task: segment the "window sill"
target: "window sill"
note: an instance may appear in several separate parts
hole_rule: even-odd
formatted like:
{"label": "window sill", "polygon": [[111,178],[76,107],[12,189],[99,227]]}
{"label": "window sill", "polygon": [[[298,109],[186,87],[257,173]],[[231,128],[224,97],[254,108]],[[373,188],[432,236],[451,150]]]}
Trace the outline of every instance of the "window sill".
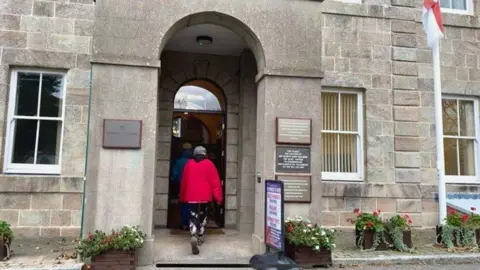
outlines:
{"label": "window sill", "polygon": [[473,184],[480,185],[480,182],[478,178],[474,176],[470,177],[448,176],[444,176],[446,185],[447,184]]}
{"label": "window sill", "polygon": [[45,168],[15,168],[9,167],[5,168],[4,172],[2,173],[6,174],[25,175],[59,175],[61,174],[59,166],[58,168],[52,168],[52,166],[49,166]]}
{"label": "window sill", "polygon": [[474,16],[474,14],[472,10],[461,10],[457,9],[441,8],[441,11],[442,13],[451,14],[461,15]]}
{"label": "window sill", "polygon": [[322,172],[321,176],[321,180],[324,181],[330,181],[349,182],[362,182],[365,180],[357,174],[342,174],[330,173]]}

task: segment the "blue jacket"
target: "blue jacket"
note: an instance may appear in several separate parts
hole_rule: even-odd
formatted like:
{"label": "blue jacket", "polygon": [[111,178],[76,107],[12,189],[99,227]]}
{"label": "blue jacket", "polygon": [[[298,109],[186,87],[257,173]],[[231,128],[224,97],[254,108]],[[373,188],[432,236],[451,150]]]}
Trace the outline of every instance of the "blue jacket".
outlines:
{"label": "blue jacket", "polygon": [[172,170],[172,175],[173,181],[180,183],[181,180],[184,167],[189,160],[193,157],[193,151],[188,149],[186,149],[182,151],[180,158],[177,159]]}

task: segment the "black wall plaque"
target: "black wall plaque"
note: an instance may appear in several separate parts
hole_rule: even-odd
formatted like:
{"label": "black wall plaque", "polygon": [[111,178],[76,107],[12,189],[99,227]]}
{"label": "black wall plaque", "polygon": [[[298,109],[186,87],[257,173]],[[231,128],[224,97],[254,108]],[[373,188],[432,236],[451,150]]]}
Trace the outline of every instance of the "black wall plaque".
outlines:
{"label": "black wall plaque", "polygon": [[142,123],[140,120],[124,120],[104,119],[103,142],[103,147],[111,149],[141,149]]}
{"label": "black wall plaque", "polygon": [[277,146],[276,151],[276,173],[310,173],[311,154],[309,147],[301,147],[281,146]]}

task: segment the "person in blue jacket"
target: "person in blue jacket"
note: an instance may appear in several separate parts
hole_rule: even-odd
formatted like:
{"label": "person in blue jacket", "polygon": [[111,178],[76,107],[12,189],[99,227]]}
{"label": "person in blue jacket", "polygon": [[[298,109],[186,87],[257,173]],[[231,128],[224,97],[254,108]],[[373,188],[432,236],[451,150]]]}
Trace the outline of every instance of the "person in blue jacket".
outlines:
{"label": "person in blue jacket", "polygon": [[[180,186],[181,181],[184,168],[187,162],[193,157],[193,152],[191,143],[186,143],[183,145],[183,149],[180,156],[176,161],[172,169],[172,181],[174,181],[176,185]],[[187,230],[189,225],[189,204],[181,204],[181,215],[182,225],[183,229]]]}

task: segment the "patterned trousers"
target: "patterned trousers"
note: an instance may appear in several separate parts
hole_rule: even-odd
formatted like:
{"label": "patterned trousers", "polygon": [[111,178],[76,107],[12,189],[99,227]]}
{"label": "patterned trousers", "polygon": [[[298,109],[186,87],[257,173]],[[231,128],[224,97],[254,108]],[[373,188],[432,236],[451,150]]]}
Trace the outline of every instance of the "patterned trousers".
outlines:
{"label": "patterned trousers", "polygon": [[190,204],[190,223],[189,225],[191,237],[192,236],[202,237],[204,233],[205,227],[207,223],[207,219],[208,203],[198,203],[196,204]]}

